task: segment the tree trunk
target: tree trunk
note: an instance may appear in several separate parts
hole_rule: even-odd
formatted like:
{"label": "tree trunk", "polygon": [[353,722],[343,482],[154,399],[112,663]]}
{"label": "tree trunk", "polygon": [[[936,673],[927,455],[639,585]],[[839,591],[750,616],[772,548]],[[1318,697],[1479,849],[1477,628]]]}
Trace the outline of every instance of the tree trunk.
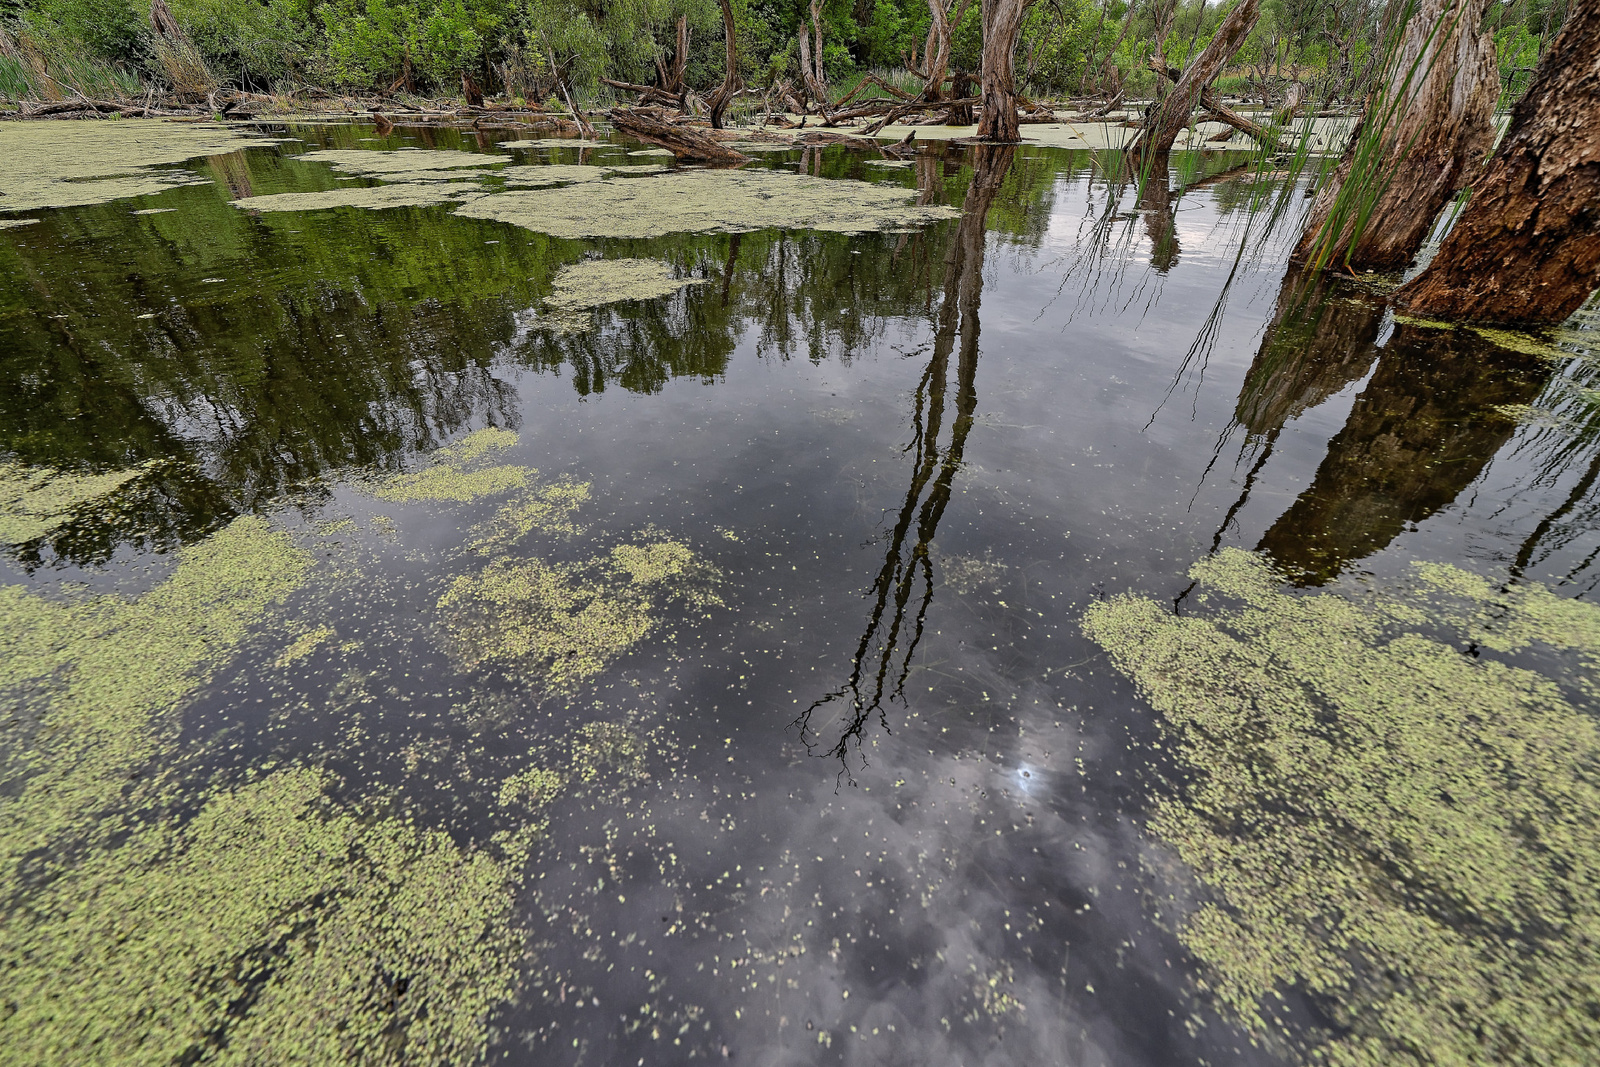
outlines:
{"label": "tree trunk", "polygon": [[[952,49],[951,40],[954,26],[959,26],[971,0],[959,0],[952,17],[943,0],[927,0],[931,17],[926,58],[926,82],[922,99],[931,102],[945,100],[944,83],[947,78]],[[953,93],[958,97],[966,94]]]}
{"label": "tree trunk", "polygon": [[1260,12],[1260,0],[1241,0],[1222,22],[1213,38],[1185,70],[1171,92],[1147,114],[1145,128],[1130,149],[1143,168],[1146,164],[1151,172],[1165,173],[1170,150],[1177,136],[1186,126],[1195,103],[1238,51],[1254,27]]}
{"label": "tree trunk", "polygon": [[710,122],[713,129],[722,129],[724,112],[740,88],[736,32],[730,0],[719,0],[721,9],[724,29],[726,69],[724,81],[709,99]]}
{"label": "tree trunk", "polygon": [[977,135],[981,140],[1009,143],[1020,142],[1020,126],[1017,113],[1018,97],[1015,82],[1015,51],[1023,20],[1032,0],[981,0],[982,30],[981,112]]}
{"label": "tree trunk", "polygon": [[1360,120],[1330,181],[1319,192],[1292,260],[1316,268],[1340,263],[1355,269],[1399,269],[1413,260],[1441,210],[1473,174],[1493,139],[1493,113],[1500,86],[1492,35],[1480,30],[1488,0],[1418,0]]}
{"label": "tree trunk", "polygon": [[1428,269],[1397,293],[1397,303],[1408,310],[1432,315],[1515,323],[1559,322],[1578,309],[1600,282],[1600,139],[1594,134],[1600,119],[1600,2],[1576,0],[1565,25],[1539,63],[1529,90],[1513,111],[1510,129],[1462,216]]}

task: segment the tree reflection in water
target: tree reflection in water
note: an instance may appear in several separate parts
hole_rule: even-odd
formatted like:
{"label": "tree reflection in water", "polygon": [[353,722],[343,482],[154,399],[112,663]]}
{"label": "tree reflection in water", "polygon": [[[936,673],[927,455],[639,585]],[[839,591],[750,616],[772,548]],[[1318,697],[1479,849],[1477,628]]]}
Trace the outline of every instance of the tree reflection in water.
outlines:
{"label": "tree reflection in water", "polygon": [[[1012,164],[1013,145],[976,145],[975,172],[966,193],[957,230],[945,258],[942,298],[936,317],[933,354],[914,391],[912,417],[915,438],[906,449],[914,454],[911,481],[889,537],[885,559],[868,594],[872,604],[846,683],[814,702],[792,723],[813,755],[826,743],[825,754],[840,760],[847,775],[852,746],[860,754],[863,731],[874,716],[887,732],[886,700],[905,702],[904,687],[934,593],[934,580],[929,548],[949,500],[955,475],[960,468],[977,401],[975,386],[987,215]],[[822,710],[840,710],[841,731],[833,743],[822,742],[815,716]],[[949,441],[940,447],[946,414],[951,415]],[[956,365],[953,404],[949,383],[952,354]],[[914,615],[910,604],[920,588]]]}

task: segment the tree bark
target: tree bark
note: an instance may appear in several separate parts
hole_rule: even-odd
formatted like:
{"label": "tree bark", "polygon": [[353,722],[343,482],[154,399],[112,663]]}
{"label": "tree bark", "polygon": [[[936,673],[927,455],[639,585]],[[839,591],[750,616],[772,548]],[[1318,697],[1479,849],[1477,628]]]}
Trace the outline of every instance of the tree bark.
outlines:
{"label": "tree bark", "polygon": [[741,84],[738,72],[738,56],[736,32],[730,0],[719,0],[724,28],[726,68],[724,81],[708,100],[711,126],[715,129],[722,129],[724,112],[737,93]]}
{"label": "tree bark", "polygon": [[678,158],[724,164],[748,163],[749,157],[724,146],[712,137],[691,127],[674,124],[635,110],[624,108],[613,108],[608,115],[617,130],[630,137],[670,149]]}
{"label": "tree bark", "polygon": [[981,140],[1008,143],[1020,142],[1020,126],[1017,113],[1018,95],[1015,83],[1015,51],[1023,20],[1033,0],[981,0],[982,30],[981,112],[976,136]]}
{"label": "tree bark", "polygon": [[1260,12],[1260,0],[1241,0],[1222,22],[1213,38],[1184,71],[1173,90],[1146,116],[1145,129],[1129,149],[1142,167],[1147,164],[1152,172],[1165,172],[1172,144],[1188,123],[1191,111],[1206,89],[1238,51],[1254,27]]}
{"label": "tree bark", "polygon": [[1356,269],[1399,269],[1409,263],[1425,240],[1440,211],[1471,177],[1491,144],[1499,80],[1492,35],[1480,29],[1489,0],[1419,0],[1413,14],[1401,30],[1398,42],[1330,181],[1319,192],[1291,260],[1315,268],[1337,264]]}
{"label": "tree bark", "polygon": [[1529,90],[1513,111],[1510,129],[1458,223],[1427,270],[1397,293],[1397,303],[1406,309],[1431,315],[1513,323],[1557,323],[1578,309],[1600,282],[1600,138],[1594,133],[1600,120],[1600,2],[1576,0],[1566,23],[1538,65]]}
{"label": "tree bark", "polygon": [[926,81],[922,99],[932,102],[945,99],[944,83],[947,79],[952,47],[951,40],[954,26],[959,26],[971,0],[960,0],[954,11],[953,20],[944,0],[928,0],[931,18],[926,59]]}

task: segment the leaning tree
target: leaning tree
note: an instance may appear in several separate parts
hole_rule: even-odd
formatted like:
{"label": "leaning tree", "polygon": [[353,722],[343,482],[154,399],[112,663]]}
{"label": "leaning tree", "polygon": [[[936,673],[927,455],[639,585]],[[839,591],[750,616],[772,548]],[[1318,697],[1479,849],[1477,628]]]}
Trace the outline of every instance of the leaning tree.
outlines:
{"label": "leaning tree", "polygon": [[[1141,170],[1165,177],[1171,148],[1178,135],[1188,124],[1195,105],[1245,42],[1260,16],[1261,0],[1241,0],[1222,21],[1215,34],[1198,56],[1185,68],[1171,91],[1147,112],[1143,131],[1129,147]],[[1164,60],[1158,60],[1161,68],[1165,69]]]}
{"label": "leaning tree", "polygon": [[1492,35],[1482,27],[1489,0],[1409,0],[1390,9],[1385,37],[1386,63],[1337,167],[1317,195],[1292,260],[1316,268],[1334,264],[1355,269],[1398,269],[1409,263],[1426,238],[1439,213],[1463,185],[1468,185],[1493,140],[1493,117],[1500,84]]}
{"label": "leaning tree", "polygon": [[1527,93],[1513,110],[1509,131],[1474,189],[1470,202],[1427,270],[1399,291],[1395,300],[1402,308],[1427,315],[1515,323],[1557,323],[1579,308],[1600,282],[1600,139],[1595,132],[1600,126],[1600,0],[1573,0],[1565,25],[1540,60]]}

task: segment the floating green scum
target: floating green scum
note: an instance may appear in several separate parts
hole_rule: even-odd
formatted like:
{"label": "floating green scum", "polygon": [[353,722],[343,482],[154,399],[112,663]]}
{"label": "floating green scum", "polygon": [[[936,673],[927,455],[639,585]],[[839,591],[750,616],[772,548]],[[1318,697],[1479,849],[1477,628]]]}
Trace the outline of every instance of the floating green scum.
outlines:
{"label": "floating green scum", "polygon": [[[1284,991],[1302,990],[1327,1012],[1338,1033],[1303,1035],[1318,1062],[1357,1067],[1398,1064],[1587,1063],[1600,1040],[1600,734],[1594,719],[1600,658],[1600,609],[1529,583],[1500,586],[1448,565],[1419,565],[1408,589],[1359,597],[1283,593],[1280,576],[1260,556],[1228,549],[1194,566],[1201,610],[1178,616],[1150,599],[1125,595],[1089,608],[1082,625],[1148,698],[1174,742],[1183,786],[1156,804],[1149,828],[1187,863],[1200,883],[1199,905],[1180,919],[1179,937],[1202,964],[1202,988],[1263,1037],[1278,1033],[1270,1007]],[[1528,665],[1552,656],[1574,668],[1565,687]]]}

